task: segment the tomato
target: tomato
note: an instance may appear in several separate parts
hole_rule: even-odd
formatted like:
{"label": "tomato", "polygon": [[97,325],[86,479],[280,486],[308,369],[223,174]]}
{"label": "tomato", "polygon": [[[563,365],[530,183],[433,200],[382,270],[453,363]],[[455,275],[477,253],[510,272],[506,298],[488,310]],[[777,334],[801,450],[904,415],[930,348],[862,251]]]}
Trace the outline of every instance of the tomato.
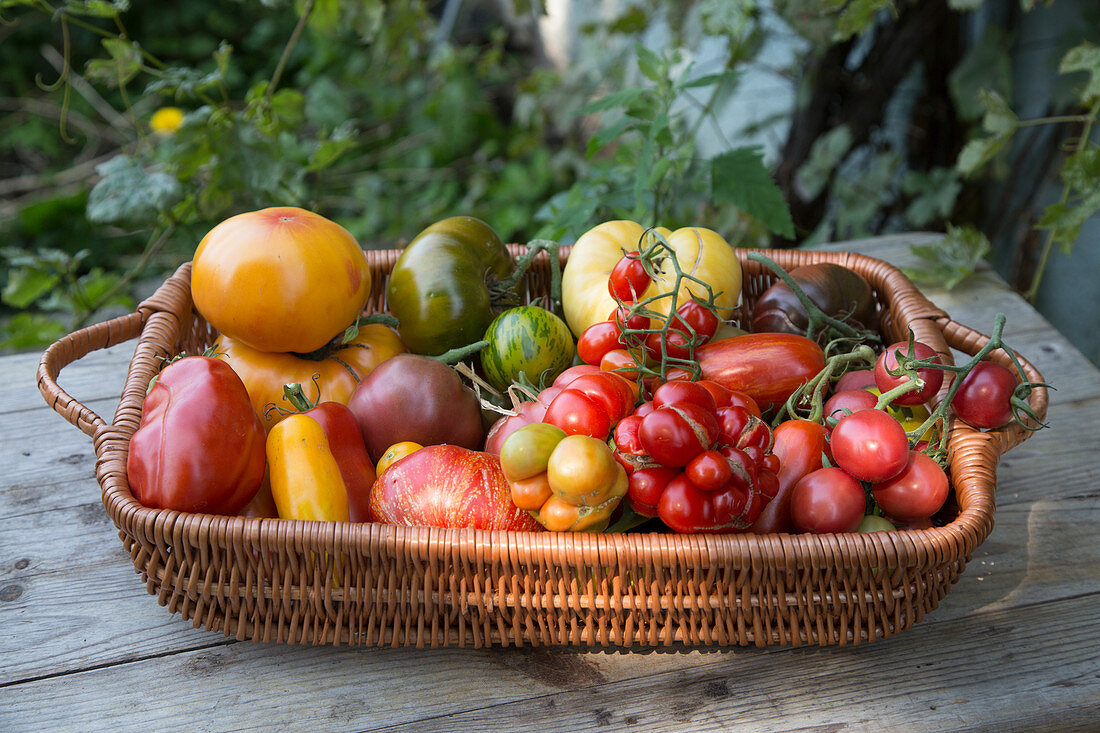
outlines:
{"label": "tomato", "polygon": [[714,414],[717,410],[717,405],[712,391],[704,385],[697,382],[684,382],[667,382],[659,386],[654,392],[652,398],[653,407],[657,408],[686,403],[695,404]]}
{"label": "tomato", "polygon": [[612,372],[632,382],[636,381],[640,376],[639,365],[634,356],[627,349],[612,349],[603,355],[599,364],[601,371]]}
{"label": "tomato", "polygon": [[698,338],[701,343],[705,343],[713,337],[719,324],[720,320],[716,312],[692,297],[677,306],[676,314],[670,327],[681,331],[690,338]]}
{"label": "tomato", "polygon": [[779,464],[777,473],[778,487],[776,496],[769,502],[753,525],[752,531],[757,533],[790,532],[795,529],[790,516],[791,492],[795,484],[804,476],[823,467],[823,457],[832,461],[827,429],[823,425],[807,420],[796,419],[782,422],[774,430],[773,454],[778,458]]}
{"label": "tomato", "polygon": [[[746,335],[709,343],[698,348],[695,355],[699,362],[703,378],[749,396],[764,410],[782,403],[799,387],[823,369],[825,362],[824,353],[819,345],[806,337],[781,333],[759,333]],[[691,374],[682,370],[669,370],[668,379],[689,379]]]}
{"label": "tomato", "polygon": [[[899,352],[907,356],[921,360],[934,357],[934,363],[941,363],[940,358],[932,348],[917,340],[911,353],[908,349],[908,342],[898,342],[887,347],[878,357],[875,367],[875,381],[879,392],[886,392],[909,381],[909,377],[904,375],[895,376],[889,373],[890,370],[896,370],[898,365],[896,356]],[[917,405],[927,402],[937,393],[943,382],[945,371],[931,367],[917,369],[917,376],[924,386],[893,399],[893,405]]]}
{"label": "tomato", "polygon": [[309,353],[321,348],[351,325],[364,307],[371,290],[372,278],[364,253],[352,235],[342,227],[314,213],[291,207],[276,207],[237,215],[220,223],[203,238],[195,252],[191,274],[191,290],[195,308],[216,330],[261,352],[288,352]]}
{"label": "tomato", "polygon": [[368,504],[370,490],[376,478],[375,468],[370,462],[357,422],[347,406],[334,402],[323,402],[305,411],[291,415],[274,427],[267,437],[266,450],[270,472],[271,492],[281,518],[331,521],[370,521]]}
{"label": "tomato", "polygon": [[497,457],[451,445],[428,445],[390,466],[374,484],[370,492],[369,507],[374,521],[389,524],[494,530],[529,531],[541,530],[541,525],[526,512],[516,507],[511,498],[511,489]]}
{"label": "tomato", "polygon": [[693,484],[684,473],[669,481],[658,501],[658,515],[663,522],[675,531],[683,533],[718,533],[742,530],[750,525],[757,515],[762,504],[756,493],[731,486],[716,492],[702,491]]}
{"label": "tomato", "polygon": [[860,389],[838,391],[834,394],[824,403],[823,416],[826,426],[831,428],[841,417],[861,409],[875,408],[878,400],[877,396],[866,390]]}
{"label": "tomato", "polygon": [[661,495],[670,482],[682,473],[679,468],[660,466],[648,466],[634,471],[629,477],[629,495],[631,507],[642,516],[654,517],[658,516],[658,506]]}
{"label": "tomato", "polygon": [[631,313],[632,309],[628,304],[617,308],[609,314],[607,320],[616,323],[620,331],[626,328],[634,330],[642,330],[649,329],[651,325],[651,319],[642,312]]}
{"label": "tomato", "polygon": [[597,371],[596,373],[584,374],[572,380],[551,402],[542,420],[562,428],[568,435],[581,434],[605,440],[614,426],[632,410],[634,403],[634,394],[631,384],[614,373]]}
{"label": "tomato", "polygon": [[707,491],[717,491],[726,485],[733,477],[733,472],[730,464],[722,453],[714,450],[709,450],[701,453],[693,458],[685,468],[685,473],[693,485],[700,489]]}
{"label": "tomato", "polygon": [[661,465],[673,467],[686,466],[695,456],[711,447],[719,436],[719,426],[715,414],[696,404],[681,403],[667,407],[659,407],[644,417],[639,428],[639,439],[647,454]]}
{"label": "tomato", "polygon": [[401,441],[390,446],[378,461],[375,467],[376,475],[381,475],[389,466],[424,446],[412,441]]}
{"label": "tomato", "polygon": [[400,354],[384,362],[368,375],[355,390],[348,403],[358,422],[371,460],[377,462],[389,446],[396,442],[409,440],[425,446],[446,443],[477,450],[484,444],[485,432],[478,398],[464,383],[456,371],[436,359],[412,354]]}
{"label": "tomato", "polygon": [[628,480],[624,469],[616,461],[610,449],[602,440],[582,435],[567,436],[561,429],[544,423],[535,423],[517,430],[503,445],[501,453],[502,469],[511,486],[512,499],[516,506],[530,511],[543,526],[552,531],[598,531],[606,528],[611,514],[628,490]]}
{"label": "tomato", "polygon": [[[816,263],[793,268],[788,273],[815,305],[828,315],[845,321],[857,328],[873,330],[877,324],[877,307],[872,288],[863,277],[851,269],[832,263]],[[808,336],[809,314],[786,283],[780,280],[769,287],[755,302],[750,329],[755,332],[782,332]]]}
{"label": "tomato", "polygon": [[551,386],[546,388],[539,393],[536,400],[522,402],[516,409],[516,414],[502,417],[492,425],[486,437],[484,451],[491,454],[498,455],[505,440],[519,428],[530,423],[541,422],[550,403],[557,394],[564,388]]}
{"label": "tomato", "polygon": [[516,307],[505,311],[495,318],[486,331],[483,338],[489,343],[479,354],[483,372],[491,385],[503,391],[518,380],[522,372],[532,384],[549,383],[572,364],[575,349],[571,332],[565,322],[548,310],[529,305]]}
{"label": "tomato", "polygon": [[357,335],[345,345],[337,341],[317,353],[307,356],[288,353],[261,352],[225,335],[219,336],[213,347],[241,378],[245,385],[255,411],[268,431],[288,413],[268,408],[272,405],[290,408],[284,397],[284,384],[300,383],[305,394],[313,402],[330,401],[346,404],[359,383],[382,362],[406,350],[394,330],[381,324],[368,324],[359,327]]}
{"label": "tomato", "polygon": [[996,362],[982,361],[976,364],[962,380],[952,400],[952,409],[959,418],[973,427],[981,429],[993,429],[1001,427],[1013,421],[1014,417],[1011,400],[1018,383],[1016,376],[1010,369]]}
{"label": "tomato", "polygon": [[572,366],[563,371],[554,381],[552,386],[563,388],[578,377],[587,374],[599,373],[601,370],[599,366],[586,363]]}
{"label": "tomato", "polygon": [[875,374],[874,369],[862,369],[848,372],[842,375],[838,381],[833,386],[834,393],[844,391],[859,389],[863,389],[876,386]]}
{"label": "tomato", "polygon": [[830,438],[831,449],[836,464],[857,479],[872,482],[884,481],[895,476],[905,468],[909,457],[909,446],[905,431],[897,420],[884,411],[873,409],[861,409],[841,418],[833,428]]}
{"label": "tomato", "polygon": [[493,309],[496,305],[490,287],[511,275],[513,264],[507,249],[495,232],[485,223],[472,217],[460,216],[441,220],[426,228],[409,243],[394,265],[387,285],[387,301],[390,312],[400,321],[399,332],[404,343],[415,353],[436,355],[481,339],[494,317]]}
{"label": "tomato", "polygon": [[856,531],[862,533],[870,533],[884,531],[895,531],[896,527],[892,522],[884,517],[872,514],[864,517]]}
{"label": "tomato", "polygon": [[670,328],[663,334],[659,333],[652,333],[645,335],[644,348],[649,357],[656,362],[662,362],[666,357],[684,360],[691,358],[692,350],[691,339],[681,331]]}
{"label": "tomato", "polygon": [[604,321],[592,325],[583,332],[577,342],[577,354],[582,361],[590,365],[599,365],[604,356],[610,351],[623,348],[626,344],[620,339],[621,333],[617,325],[612,321]]}
{"label": "tomato", "polygon": [[840,533],[856,531],[863,519],[866,505],[865,493],[859,481],[838,467],[826,467],[811,472],[798,481],[792,489],[790,511],[793,524],[799,531],[817,533]]}
{"label": "tomato", "polygon": [[233,515],[246,506],[260,488],[265,469],[264,430],[251,406],[243,382],[225,362],[216,358],[196,356],[173,361],[161,371],[145,399],[139,424],[130,441],[126,468],[130,487],[136,499],[145,507]]}
{"label": "tomato", "polygon": [[627,304],[634,303],[642,293],[644,293],[650,284],[651,280],[642,263],[638,258],[639,252],[635,250],[625,254],[614,266],[608,276],[608,291],[613,298]]}
{"label": "tomato", "polygon": [[881,509],[892,518],[901,522],[907,522],[930,517],[942,507],[948,495],[949,483],[946,473],[932,458],[918,451],[910,451],[908,463],[899,474],[885,481],[872,485],[872,496]]}
{"label": "tomato", "polygon": [[[609,292],[608,281],[611,272],[627,252],[636,251],[647,245],[645,228],[633,221],[610,221],[598,225],[581,236],[573,246],[562,274],[562,293],[565,318],[574,334],[579,336],[592,324],[605,320],[608,313],[618,305]],[[664,228],[655,230],[664,236],[675,253],[682,271],[709,284],[716,295],[716,304],[720,319],[729,319],[740,298],[742,277],[741,265],[732,247],[717,233],[701,227],[688,227],[671,232]],[[675,271],[670,261],[658,262],[655,276],[639,299],[643,300],[671,292],[675,282]],[[683,303],[693,295],[704,299],[707,293],[700,286],[684,279],[677,297],[678,303]],[[661,314],[669,313],[672,298],[666,297],[652,302],[648,307]]]}

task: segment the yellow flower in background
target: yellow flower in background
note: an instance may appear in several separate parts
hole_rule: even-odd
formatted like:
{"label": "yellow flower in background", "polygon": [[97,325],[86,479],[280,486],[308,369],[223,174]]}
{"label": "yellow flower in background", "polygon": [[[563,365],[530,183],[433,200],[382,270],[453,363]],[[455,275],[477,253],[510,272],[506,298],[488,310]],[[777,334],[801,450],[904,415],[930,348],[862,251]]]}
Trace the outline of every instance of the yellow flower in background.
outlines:
{"label": "yellow flower in background", "polygon": [[154,112],[150,120],[150,127],[156,133],[162,135],[172,135],[181,125],[184,117],[184,113],[180,108],[174,107],[164,107]]}

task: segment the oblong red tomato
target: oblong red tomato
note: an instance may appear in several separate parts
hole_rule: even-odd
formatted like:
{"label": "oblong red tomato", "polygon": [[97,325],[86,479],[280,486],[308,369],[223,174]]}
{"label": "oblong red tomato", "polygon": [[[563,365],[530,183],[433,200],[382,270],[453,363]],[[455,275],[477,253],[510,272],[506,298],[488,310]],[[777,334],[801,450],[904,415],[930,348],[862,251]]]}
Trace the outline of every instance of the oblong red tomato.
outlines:
{"label": "oblong red tomato", "polygon": [[774,430],[774,441],[772,451],[779,461],[777,494],[763,509],[750,530],[755,533],[786,532],[796,531],[790,513],[791,490],[800,479],[812,472],[823,467],[823,456],[832,461],[826,426],[807,420],[795,419],[782,422]]}
{"label": "oblong red tomato", "polygon": [[[822,348],[811,339],[794,334],[778,333],[751,333],[705,344],[695,351],[704,379],[715,382],[731,390],[747,394],[764,410],[784,402],[794,391],[824,368],[825,358]],[[683,370],[670,370],[669,379],[690,379],[689,373]]]}
{"label": "oblong red tomato", "polygon": [[511,498],[511,490],[497,457],[451,445],[429,445],[410,454],[385,470],[371,489],[369,507],[373,521],[390,524],[495,530],[538,531],[542,529],[540,524],[526,512],[517,508]]}

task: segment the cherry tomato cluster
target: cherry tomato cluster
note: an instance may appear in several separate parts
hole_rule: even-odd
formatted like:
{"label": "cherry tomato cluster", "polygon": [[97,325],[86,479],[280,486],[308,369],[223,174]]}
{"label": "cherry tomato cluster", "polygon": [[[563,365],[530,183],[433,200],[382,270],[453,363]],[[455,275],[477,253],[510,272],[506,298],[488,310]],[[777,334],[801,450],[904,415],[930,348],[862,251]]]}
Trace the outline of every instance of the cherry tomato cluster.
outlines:
{"label": "cherry tomato cluster", "polygon": [[[607,290],[620,305],[608,315],[607,320],[592,325],[583,332],[577,343],[578,357],[587,364],[598,365],[607,370],[619,370],[634,379],[638,374],[630,368],[638,366],[633,351],[640,351],[640,356],[659,362],[666,356],[676,359],[690,359],[693,349],[708,342],[717,331],[720,320],[714,309],[692,297],[679,304],[666,325],[656,325],[638,301],[652,282],[636,250],[624,255],[610,272]],[[628,333],[636,336],[627,338]]]}
{"label": "cherry tomato cluster", "polygon": [[632,508],[641,515],[657,517],[676,532],[734,532],[747,530],[778,489],[779,460],[771,451],[773,436],[752,399],[709,381],[694,382],[668,382],[656,388],[652,400],[643,403],[616,426],[614,436],[616,456],[629,474],[628,495]]}

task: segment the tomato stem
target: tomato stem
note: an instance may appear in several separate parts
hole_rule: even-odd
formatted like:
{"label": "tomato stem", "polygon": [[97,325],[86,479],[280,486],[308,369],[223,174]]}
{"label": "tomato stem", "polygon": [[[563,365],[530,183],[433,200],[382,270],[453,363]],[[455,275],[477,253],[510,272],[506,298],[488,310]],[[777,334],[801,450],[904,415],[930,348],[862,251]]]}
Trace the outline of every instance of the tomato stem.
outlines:
{"label": "tomato stem", "polygon": [[481,340],[465,346],[452,349],[438,355],[430,357],[449,365],[453,365],[473,356],[490,344],[485,340]]}

